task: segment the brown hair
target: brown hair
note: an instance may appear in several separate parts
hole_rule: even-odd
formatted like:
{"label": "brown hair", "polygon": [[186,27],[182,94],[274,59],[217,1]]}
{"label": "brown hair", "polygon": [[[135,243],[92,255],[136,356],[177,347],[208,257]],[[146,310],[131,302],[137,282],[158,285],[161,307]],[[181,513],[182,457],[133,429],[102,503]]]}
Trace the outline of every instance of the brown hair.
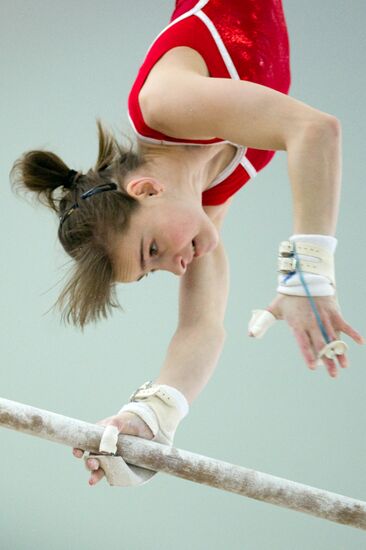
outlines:
{"label": "brown hair", "polygon": [[81,194],[95,186],[114,181],[118,186],[118,190],[101,193],[84,201],[59,227],[58,236],[63,248],[75,261],[70,278],[55,305],[62,310],[62,319],[83,329],[86,324],[104,318],[115,308],[121,308],[116,296],[112,251],[112,239],[128,229],[132,213],[139,208],[139,203],[124,190],[123,181],[127,174],[145,163],[139,152],[134,152],[131,139],[129,149],[122,146],[113,135],[103,128],[101,122],[97,120],[99,143],[99,151],[96,165],[86,173],[78,176],[76,190],[67,188],[70,169],[58,156],[49,151],[35,150],[24,153],[14,164],[10,173],[10,177],[14,190],[25,190],[35,192],[39,200],[61,216],[70,208]]}

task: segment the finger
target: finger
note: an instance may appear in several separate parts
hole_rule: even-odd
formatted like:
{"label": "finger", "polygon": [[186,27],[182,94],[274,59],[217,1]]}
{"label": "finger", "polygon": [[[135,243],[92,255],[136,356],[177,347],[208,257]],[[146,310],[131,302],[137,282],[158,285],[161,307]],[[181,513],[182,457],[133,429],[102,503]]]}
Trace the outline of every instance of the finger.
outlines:
{"label": "finger", "polygon": [[336,358],[340,367],[343,368],[348,368],[349,364],[347,356],[344,354],[340,355],[336,355]]}
{"label": "finger", "polygon": [[115,417],[114,416],[110,416],[96,422],[95,423],[95,424],[105,426],[112,423]]}
{"label": "finger", "polygon": [[262,337],[272,325],[276,322],[276,318],[270,311],[266,310],[253,310],[252,315],[248,327],[248,335],[258,339]]}
{"label": "finger", "polygon": [[83,450],[79,448],[73,448],[73,455],[77,458],[82,458],[84,454],[84,450]]}
{"label": "finger", "polygon": [[[323,318],[322,321],[323,323],[327,333],[331,341],[338,340],[340,339],[340,333],[337,329],[336,331],[328,318]],[[336,359],[338,360],[338,363],[341,368],[346,368],[349,366],[348,359],[345,353],[341,355],[336,355]]]}
{"label": "finger", "polygon": [[360,344],[364,344],[365,340],[363,336],[354,329],[347,323],[346,323],[342,317],[338,312],[334,312],[333,314],[333,318],[338,330],[339,330],[351,337],[356,343]]}
{"label": "finger", "polygon": [[100,464],[98,460],[94,458],[91,458],[87,460],[86,459],[85,464],[86,468],[92,471],[98,470],[100,466]]}
{"label": "finger", "polygon": [[89,485],[94,485],[100,481],[104,476],[105,475],[104,471],[100,468],[98,470],[94,471],[93,472],[89,480]]}
{"label": "finger", "polygon": [[312,348],[311,341],[309,335],[303,330],[296,328],[292,328],[294,334],[299,346],[305,360],[308,366],[312,370],[316,370],[316,358],[314,352]]}
{"label": "finger", "polygon": [[[324,340],[318,328],[317,328],[310,331],[310,336],[312,343],[314,349],[318,357],[319,352],[323,349],[325,345]],[[321,358],[321,360],[327,369],[328,372],[331,377],[334,378],[337,376],[337,368],[334,359],[329,359],[324,354]]]}
{"label": "finger", "polygon": [[116,452],[119,432],[119,428],[113,424],[110,424],[105,427],[100,443],[99,452],[105,452],[114,454]]}
{"label": "finger", "polygon": [[284,295],[280,294],[277,294],[273,301],[270,304],[266,309],[270,312],[275,316],[277,320],[283,320],[283,316],[281,308],[281,303],[284,299]]}

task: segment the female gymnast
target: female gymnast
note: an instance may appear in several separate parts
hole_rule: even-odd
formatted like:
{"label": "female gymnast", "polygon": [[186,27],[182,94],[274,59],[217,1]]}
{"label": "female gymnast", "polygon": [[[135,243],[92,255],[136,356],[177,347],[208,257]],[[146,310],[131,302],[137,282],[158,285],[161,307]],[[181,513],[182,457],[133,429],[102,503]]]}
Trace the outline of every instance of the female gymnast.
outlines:
{"label": "female gymnast", "polygon": [[[155,270],[167,270],[180,277],[178,326],[170,344],[164,364],[156,380],[140,387],[116,415],[99,421],[105,427],[99,456],[84,459],[91,473],[89,485],[96,484],[108,472],[111,457],[103,453],[113,453],[118,432],[172,444],[177,425],[188,412],[189,406],[206,385],[219,359],[225,340],[224,319],[229,287],[228,260],[219,234],[235,193],[269,163],[278,149],[287,153],[289,178],[293,195],[294,234],[280,245],[278,284],[275,300],[264,310],[254,310],[248,335],[259,338],[277,318],[286,321],[292,330],[309,369],[324,363],[330,376],[337,376],[337,366],[347,368],[346,345],[339,339],[342,331],[360,345],[365,339],[343,319],[336,296],[334,269],[335,235],[341,184],[341,128],[338,119],[289,96],[290,72],[288,33],[281,0],[177,0],[169,25],[154,39],[128,97],[128,114],[136,136],[136,150],[122,146],[98,121],[99,153],[96,165],[85,174],[70,169],[59,157],[48,151],[29,151],[16,161],[11,174],[13,183],[33,191],[60,215],[59,238],[66,252],[75,260],[72,277],[58,300],[66,319],[80,326],[107,316],[116,303],[115,283],[137,281]],[[124,465],[120,485],[142,483],[154,474]],[[83,456],[83,449],[73,449],[75,457]]]}

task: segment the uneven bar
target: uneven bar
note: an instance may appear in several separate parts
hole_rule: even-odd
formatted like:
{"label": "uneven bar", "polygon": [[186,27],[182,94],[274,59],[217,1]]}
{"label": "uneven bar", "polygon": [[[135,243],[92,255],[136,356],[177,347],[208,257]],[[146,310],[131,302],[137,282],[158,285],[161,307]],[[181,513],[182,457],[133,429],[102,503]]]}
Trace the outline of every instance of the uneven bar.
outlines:
{"label": "uneven bar", "polygon": [[[195,482],[200,483],[301,512],[342,524],[366,530],[366,502],[316,488],[190,452],[170,447],[133,436],[119,435],[117,454],[128,463],[155,471],[159,471]],[[89,452],[98,453],[103,427],[6,399],[0,398],[0,426],[25,433],[69,446],[81,448]]]}

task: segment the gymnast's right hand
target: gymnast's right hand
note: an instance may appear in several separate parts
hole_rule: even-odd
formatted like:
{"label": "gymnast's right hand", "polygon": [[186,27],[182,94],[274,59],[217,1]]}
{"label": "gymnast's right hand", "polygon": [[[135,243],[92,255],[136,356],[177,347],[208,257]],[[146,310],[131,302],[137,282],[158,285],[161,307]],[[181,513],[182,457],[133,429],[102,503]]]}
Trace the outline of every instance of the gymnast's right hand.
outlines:
{"label": "gymnast's right hand", "polygon": [[[189,412],[189,403],[183,394],[176,388],[163,384],[154,384],[150,380],[137,389],[131,396],[129,402],[121,408],[117,415],[101,420],[97,424],[104,426],[108,426],[110,430],[105,429],[101,439],[100,453],[96,455],[91,454],[85,458],[86,467],[92,471],[89,484],[94,485],[105,475],[110,485],[119,486],[134,486],[143,484],[150,480],[157,472],[127,464],[122,457],[106,457],[104,453],[114,453],[116,432],[148,439],[153,439],[155,442],[171,446],[179,423]],[[84,455],[82,449],[74,449],[74,455],[80,458]]]}
{"label": "gymnast's right hand", "polygon": [[[119,415],[111,416],[97,422],[96,424],[104,426],[112,425],[116,426],[120,433],[136,436],[146,439],[153,439],[153,433],[144,421],[140,417],[133,413],[129,412],[121,412]],[[105,474],[96,458],[91,457],[86,462],[87,469],[91,471],[91,476],[89,480],[89,485],[92,486],[99,482]],[[73,448],[73,455],[77,458],[82,458],[84,454],[84,450],[77,448]]]}

